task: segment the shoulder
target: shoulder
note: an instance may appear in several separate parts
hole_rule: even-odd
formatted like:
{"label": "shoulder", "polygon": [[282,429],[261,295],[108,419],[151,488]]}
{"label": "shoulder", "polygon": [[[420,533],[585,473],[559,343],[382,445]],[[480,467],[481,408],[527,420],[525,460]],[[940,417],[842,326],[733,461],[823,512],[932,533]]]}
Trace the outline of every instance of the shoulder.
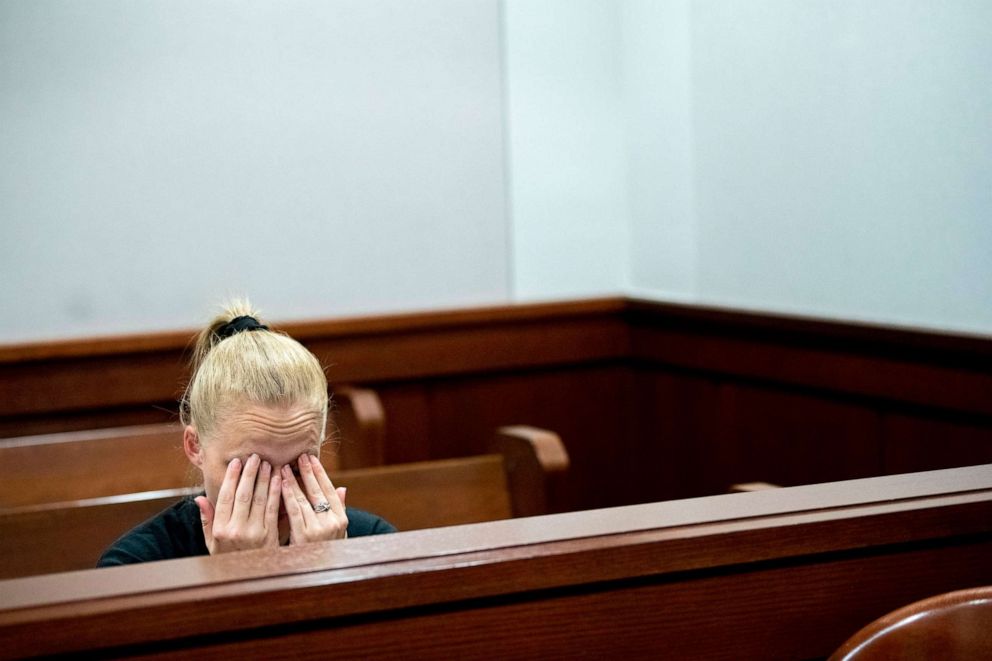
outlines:
{"label": "shoulder", "polygon": [[348,519],[348,538],[379,534],[392,533],[398,531],[395,527],[383,518],[365,511],[350,507],[346,507],[346,512]]}
{"label": "shoulder", "polygon": [[100,558],[97,566],[110,566],[201,555],[207,552],[202,537],[199,521],[198,508],[191,498],[184,498],[168,508],[124,534],[109,547]]}

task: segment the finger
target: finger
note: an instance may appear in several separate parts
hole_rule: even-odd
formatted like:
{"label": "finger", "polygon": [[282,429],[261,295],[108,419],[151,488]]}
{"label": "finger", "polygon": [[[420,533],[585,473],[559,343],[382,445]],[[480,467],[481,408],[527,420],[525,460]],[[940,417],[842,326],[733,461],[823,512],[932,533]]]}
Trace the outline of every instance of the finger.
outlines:
{"label": "finger", "polygon": [[316,515],[310,502],[303,492],[288,465],[283,467],[283,478],[284,484],[288,484],[289,491],[291,498],[295,499],[299,513],[302,526],[301,530],[316,525]]}
{"label": "finger", "polygon": [[282,493],[280,476],[277,474],[272,476],[268,486],[268,494],[265,511],[266,546],[272,545],[279,546],[278,517]]}
{"label": "finger", "polygon": [[214,546],[213,539],[212,530],[215,513],[213,506],[205,496],[199,496],[193,500],[198,507],[206,546],[212,552]]}
{"label": "finger", "polygon": [[249,516],[255,486],[255,482],[260,462],[258,455],[253,453],[245,463],[235,494],[233,509],[231,519],[237,521],[247,521]]}
{"label": "finger", "polygon": [[347,487],[337,487],[336,492],[343,507],[346,507],[346,503]]}
{"label": "finger", "polygon": [[333,487],[325,492],[317,478],[312,467],[309,455],[303,454],[298,459],[298,464],[300,471],[301,485],[308,498],[311,505],[315,507],[322,502],[330,502],[329,494],[333,491]]}
{"label": "finger", "polygon": [[213,518],[223,524],[230,520],[234,502],[235,492],[241,470],[241,459],[235,458],[229,463],[220,489],[218,493],[216,507]]}
{"label": "finger", "polygon": [[[289,525],[291,536],[299,537],[307,527],[307,510],[313,517],[313,509],[301,493],[299,498],[295,497],[300,488],[296,484],[292,469],[288,466],[282,466],[282,499],[286,506],[286,514],[289,518]],[[296,492],[292,489],[296,485]]]}
{"label": "finger", "polygon": [[271,465],[266,461],[262,461],[258,469],[253,490],[253,496],[249,518],[252,523],[263,524],[267,513],[268,493],[271,474]]}
{"label": "finger", "polygon": [[338,492],[317,457],[309,454],[308,458],[310,462],[312,471],[321,487],[322,492],[329,495],[327,500],[332,510],[338,515],[344,515],[345,511],[344,500]]}

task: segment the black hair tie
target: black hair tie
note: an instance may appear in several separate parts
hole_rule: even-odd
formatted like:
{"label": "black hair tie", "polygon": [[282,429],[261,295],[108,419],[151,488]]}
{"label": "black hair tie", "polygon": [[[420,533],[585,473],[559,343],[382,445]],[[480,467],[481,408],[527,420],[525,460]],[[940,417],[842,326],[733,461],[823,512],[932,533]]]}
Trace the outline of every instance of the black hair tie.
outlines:
{"label": "black hair tie", "polygon": [[216,330],[215,333],[221,341],[233,335],[244,331],[265,330],[269,330],[268,326],[259,323],[258,320],[251,316],[238,316]]}

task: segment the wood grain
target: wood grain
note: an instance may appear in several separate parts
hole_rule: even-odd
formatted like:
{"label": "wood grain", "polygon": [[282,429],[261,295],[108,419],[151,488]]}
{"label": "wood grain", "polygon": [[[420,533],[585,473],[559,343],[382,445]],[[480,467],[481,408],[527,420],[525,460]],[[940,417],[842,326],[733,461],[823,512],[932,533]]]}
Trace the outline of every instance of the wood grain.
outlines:
{"label": "wood grain", "polygon": [[[556,430],[568,444],[573,463],[567,479],[555,488],[556,507],[574,510],[720,493],[734,482],[760,480],[794,484],[972,464],[992,459],[992,338],[619,299],[594,300],[281,324],[319,355],[332,381],[371,387],[380,395],[386,420],[380,456],[385,463],[438,459],[484,452],[484,443],[498,426],[525,423]],[[0,437],[174,420],[175,399],[184,381],[183,355],[190,332],[0,347]]]}
{"label": "wood grain", "polygon": [[[547,489],[550,479],[568,470],[568,455],[556,433],[520,426],[499,429],[491,446],[498,452],[470,457],[379,466],[330,472],[336,486],[348,487],[348,505],[376,513],[401,530],[448,526],[548,513]],[[94,567],[104,551],[122,534],[182,499],[201,494],[203,489],[195,487],[161,490],[16,507],[0,507],[0,579]]]}
{"label": "wood grain", "polygon": [[609,650],[640,658],[661,654],[685,658],[809,658],[826,656],[866,622],[915,598],[992,581],[992,467],[983,466],[530,518],[327,543],[301,549],[252,552],[0,582],[0,657],[92,650],[114,655],[157,654],[164,656],[234,654],[252,658],[289,656],[383,658],[401,653],[431,657],[458,657],[606,654]]}

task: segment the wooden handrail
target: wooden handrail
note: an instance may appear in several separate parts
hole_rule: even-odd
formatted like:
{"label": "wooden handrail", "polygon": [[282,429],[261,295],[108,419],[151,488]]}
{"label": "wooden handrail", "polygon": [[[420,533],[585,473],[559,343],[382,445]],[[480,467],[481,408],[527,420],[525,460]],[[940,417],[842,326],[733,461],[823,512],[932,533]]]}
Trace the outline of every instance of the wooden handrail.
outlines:
{"label": "wooden handrail", "polygon": [[989,582],[992,571],[987,559],[992,546],[992,466],[983,466],[502,521],[318,544],[302,549],[278,549],[0,581],[0,658],[45,654],[95,652],[107,655],[216,656],[318,655],[325,658],[387,658],[401,653],[425,658],[615,655],[638,659],[663,653],[680,659],[825,657],[843,641],[852,626],[921,596]]}

